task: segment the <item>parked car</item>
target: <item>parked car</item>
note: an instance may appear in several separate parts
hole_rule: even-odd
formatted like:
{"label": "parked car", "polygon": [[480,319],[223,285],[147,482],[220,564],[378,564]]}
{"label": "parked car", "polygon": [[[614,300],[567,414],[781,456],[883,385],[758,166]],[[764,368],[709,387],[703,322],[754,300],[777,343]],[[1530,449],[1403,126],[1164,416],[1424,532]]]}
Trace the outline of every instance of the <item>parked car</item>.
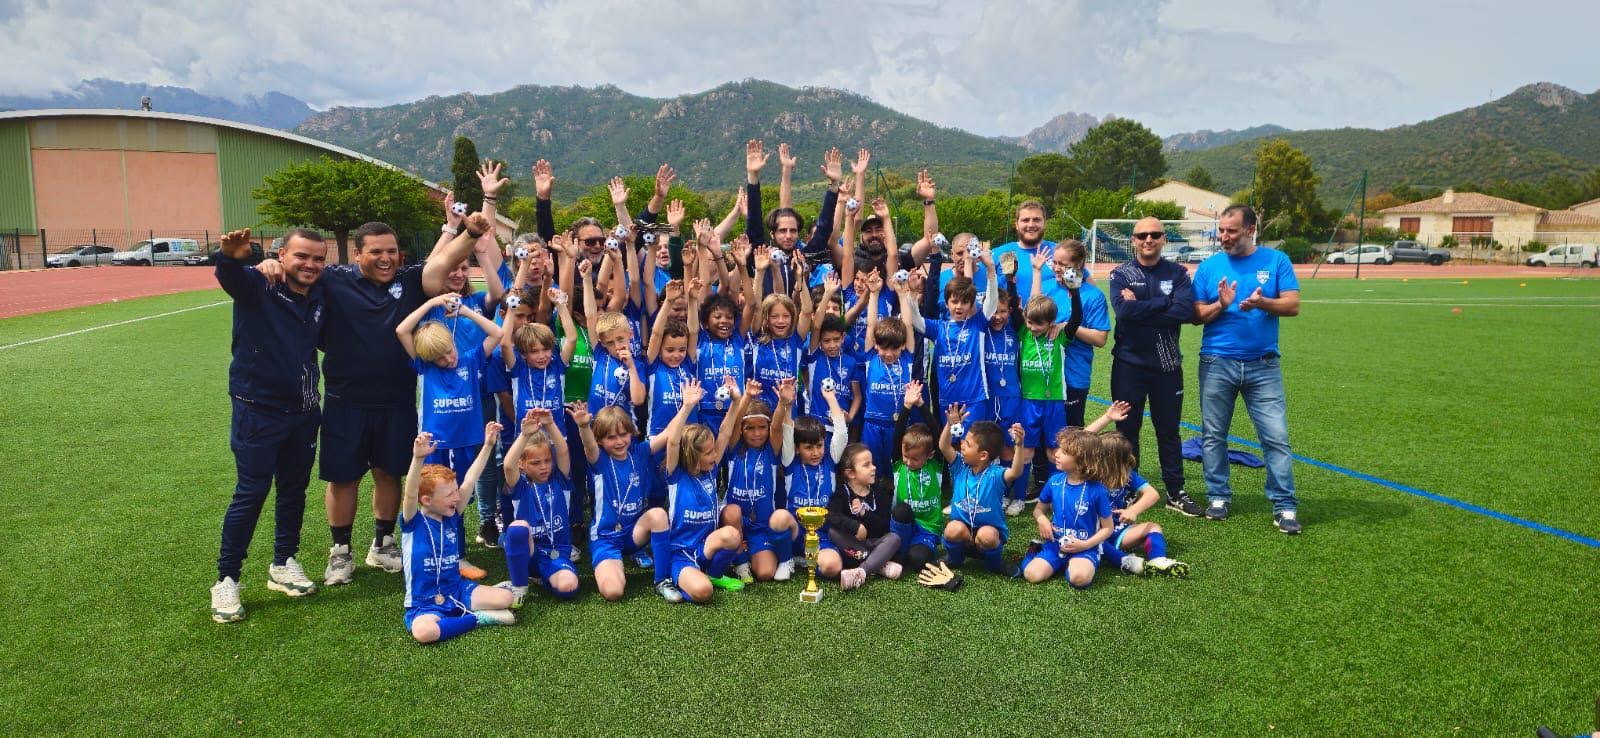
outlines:
{"label": "parked car", "polygon": [[1214,245],[1196,245],[1182,244],[1170,246],[1162,252],[1162,257],[1174,262],[1183,263],[1190,263],[1201,262],[1218,252]]}
{"label": "parked car", "polygon": [[170,238],[157,238],[138,242],[131,250],[115,253],[112,264],[141,266],[160,265],[183,265],[188,257],[202,254],[198,241],[194,239]]}
{"label": "parked car", "polygon": [[1388,264],[1393,261],[1393,257],[1388,247],[1375,244],[1363,244],[1341,251],[1328,254],[1327,263],[1334,264],[1358,263],[1367,264]]}
{"label": "parked car", "polygon": [[[220,250],[220,242],[207,245],[202,253],[198,253],[184,257],[183,263],[188,266],[213,266],[216,262],[217,255]],[[245,263],[252,265],[258,264],[264,260],[264,252],[260,242],[250,242],[250,254]]]}
{"label": "parked car", "polygon": [[1567,244],[1552,247],[1541,253],[1534,254],[1526,260],[1526,265],[1538,267],[1559,266],[1581,266],[1587,268],[1594,268],[1597,264],[1597,246],[1592,244]]}
{"label": "parked car", "polygon": [[1441,265],[1453,257],[1449,250],[1437,248],[1428,248],[1419,242],[1410,240],[1396,240],[1391,247],[1391,257],[1394,262],[1418,262],[1436,266]]}
{"label": "parked car", "polygon": [[115,250],[112,246],[89,244],[74,246],[47,258],[46,263],[47,268],[56,267],[64,267],[93,266],[113,263]]}

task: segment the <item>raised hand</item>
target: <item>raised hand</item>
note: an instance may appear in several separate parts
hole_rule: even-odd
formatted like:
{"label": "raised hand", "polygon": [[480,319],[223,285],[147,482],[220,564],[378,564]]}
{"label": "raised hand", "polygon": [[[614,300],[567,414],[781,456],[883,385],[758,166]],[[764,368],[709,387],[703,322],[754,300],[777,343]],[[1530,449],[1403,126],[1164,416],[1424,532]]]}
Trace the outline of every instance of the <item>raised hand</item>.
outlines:
{"label": "raised hand", "polygon": [[285,273],[281,261],[274,259],[266,259],[255,267],[258,273],[266,279],[269,284],[275,285],[282,284],[285,279]]}
{"label": "raised hand", "polygon": [[832,185],[836,185],[840,182],[842,175],[842,155],[838,148],[834,147],[824,154],[824,161],[821,167],[822,172]]}
{"label": "raised hand", "polygon": [[580,251],[580,245],[577,240],[570,237],[565,233],[555,234],[551,241],[551,246],[560,253],[569,257],[575,257],[579,255]]}
{"label": "raised hand", "polygon": [[414,440],[412,451],[414,458],[423,458],[431,454],[436,450],[438,444],[434,441],[432,433],[423,432],[418,434]]}
{"label": "raised hand", "polygon": [[753,176],[757,175],[766,164],[770,155],[765,153],[762,142],[751,138],[746,144],[745,161],[745,167],[748,175]]}
{"label": "raised hand", "polygon": [[924,385],[922,381],[914,379],[906,384],[904,391],[903,406],[908,409],[924,404],[923,393]]}
{"label": "raised hand", "polygon": [[963,403],[952,403],[946,410],[947,425],[952,425],[961,423],[966,416],[966,411]]}
{"label": "raised hand", "polygon": [[486,160],[478,169],[478,174],[485,197],[493,198],[504,185],[508,183],[509,179],[501,177],[502,164],[490,160]]}
{"label": "raised hand", "polygon": [[740,217],[747,217],[747,190],[741,187],[736,194],[736,208]]}
{"label": "raised hand", "polygon": [[871,155],[869,150],[865,148],[859,149],[855,160],[851,165],[851,169],[854,174],[859,177],[864,175],[869,168]]}
{"label": "raised hand", "polygon": [[793,377],[782,379],[779,384],[777,393],[781,402],[792,405],[795,398],[796,388],[796,382]]}
{"label": "raised hand", "polygon": [[1258,286],[1247,298],[1240,303],[1240,311],[1247,311],[1259,308],[1263,305],[1264,299],[1261,290]]}
{"label": "raised hand", "polygon": [[688,291],[691,299],[698,302],[704,297],[706,284],[700,277],[695,277],[689,282]]}
{"label": "raised hand", "polygon": [[[250,229],[247,228],[228,232],[222,238],[219,249],[226,257],[242,260],[250,255]],[[276,260],[267,260],[276,263]]]}
{"label": "raised hand", "polygon": [[587,281],[592,271],[592,262],[588,259],[579,259],[577,263],[577,271],[579,275],[583,280]]}
{"label": "raised hand", "polygon": [[715,234],[715,231],[709,218],[702,218],[695,221],[692,226],[695,234],[695,240],[698,245],[705,248],[712,248],[712,240]]}
{"label": "raised hand", "polygon": [[617,350],[617,360],[631,368],[634,366],[634,363],[630,348],[626,347],[622,347]]}
{"label": "raised hand", "polygon": [[771,264],[771,253],[769,249],[764,248],[756,250],[754,266],[758,271],[768,269]]}
{"label": "raised hand", "polygon": [[1102,415],[1114,422],[1121,422],[1127,418],[1131,410],[1131,405],[1125,401],[1118,400],[1112,403]]}
{"label": "raised hand", "polygon": [[880,197],[874,199],[871,204],[873,213],[887,222],[890,216],[890,210],[887,202],[884,198]]}
{"label": "raised hand", "polygon": [[489,220],[480,212],[474,212],[467,216],[465,220],[465,226],[470,237],[475,239],[480,237],[489,232],[492,226]]}
{"label": "raised hand", "polygon": [[915,195],[920,199],[925,201],[935,199],[937,190],[935,183],[926,169],[922,169],[917,176]]}
{"label": "raised hand", "polygon": [[658,198],[665,199],[672,183],[676,178],[676,172],[669,164],[663,163],[658,169],[655,176],[655,184],[654,195]]}
{"label": "raised hand", "polygon": [[685,217],[686,208],[683,202],[678,199],[674,199],[669,202],[666,210],[667,224],[675,230],[680,227]]}
{"label": "raised hand", "polygon": [[547,294],[552,304],[558,306],[566,306],[569,300],[569,296],[562,290],[558,287],[553,286],[547,289]]}
{"label": "raised hand", "polygon": [[1051,256],[1046,250],[1041,250],[1031,253],[1030,262],[1034,270],[1041,270],[1050,264]]}
{"label": "raised hand", "polygon": [[629,191],[624,181],[621,177],[613,177],[608,184],[608,191],[612,202],[614,206],[622,206],[626,204],[629,195]]}
{"label": "raised hand", "polygon": [[759,396],[763,389],[762,383],[754,378],[747,379],[744,395],[749,396]]}
{"label": "raised hand", "polygon": [[879,269],[874,268],[866,277],[866,283],[868,292],[873,295],[880,293],[883,287],[883,276]]}
{"label": "raised hand", "polygon": [[684,284],[682,280],[678,279],[672,279],[665,284],[664,289],[664,297],[667,304],[671,304],[675,300],[683,296],[684,290]]}
{"label": "raised hand", "polygon": [[587,408],[586,402],[580,401],[566,403],[566,411],[573,419],[575,424],[580,427],[586,427],[590,424],[592,417]]}
{"label": "raised hand", "polygon": [[464,218],[460,215],[456,215],[454,206],[456,201],[452,192],[447,192],[443,203],[446,222],[453,230],[459,231]]}
{"label": "raised hand", "polygon": [[778,150],[778,155],[780,162],[781,168],[785,170],[793,170],[796,166],[798,161],[797,157],[791,155],[790,146],[786,143],[780,143]]}
{"label": "raised hand", "polygon": [[738,263],[742,265],[748,261],[752,247],[747,234],[740,233],[732,242],[732,250]]}
{"label": "raised hand", "polygon": [[835,294],[841,289],[841,281],[836,271],[829,271],[823,278],[824,294],[830,296]]}
{"label": "raised hand", "polygon": [[489,421],[485,426],[484,432],[485,436],[484,446],[489,446],[497,442],[503,430],[503,426],[499,423],[495,421]]}
{"label": "raised hand", "polygon": [[536,198],[540,200],[550,200],[552,196],[553,186],[555,179],[552,168],[548,161],[543,158],[534,163],[532,174],[535,190]]}
{"label": "raised hand", "polygon": [[1014,423],[1008,430],[1010,436],[1013,442],[1013,446],[1018,448],[1022,447],[1025,431],[1023,427],[1020,423]]}
{"label": "raised hand", "polygon": [[680,386],[680,394],[683,404],[689,406],[696,406],[703,400],[705,393],[704,389],[700,382],[696,379],[689,379],[682,382]]}
{"label": "raised hand", "polygon": [[541,421],[539,413],[540,408],[529,408],[520,421],[521,433],[528,434],[534,432],[540,427]]}

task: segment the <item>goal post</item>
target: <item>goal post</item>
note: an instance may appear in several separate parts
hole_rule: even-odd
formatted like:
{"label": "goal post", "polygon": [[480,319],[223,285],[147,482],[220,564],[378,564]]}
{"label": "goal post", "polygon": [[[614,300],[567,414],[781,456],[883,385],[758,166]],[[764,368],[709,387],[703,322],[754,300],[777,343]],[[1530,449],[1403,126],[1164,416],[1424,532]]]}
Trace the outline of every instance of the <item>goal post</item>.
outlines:
{"label": "goal post", "polygon": [[[1221,249],[1217,237],[1217,221],[1213,219],[1183,219],[1179,220],[1162,220],[1161,224],[1167,235],[1164,253],[1170,260],[1181,263],[1203,261],[1207,256]],[[1140,219],[1094,219],[1085,240],[1088,252],[1088,263],[1091,268],[1099,262],[1118,264],[1133,259],[1133,227]]]}

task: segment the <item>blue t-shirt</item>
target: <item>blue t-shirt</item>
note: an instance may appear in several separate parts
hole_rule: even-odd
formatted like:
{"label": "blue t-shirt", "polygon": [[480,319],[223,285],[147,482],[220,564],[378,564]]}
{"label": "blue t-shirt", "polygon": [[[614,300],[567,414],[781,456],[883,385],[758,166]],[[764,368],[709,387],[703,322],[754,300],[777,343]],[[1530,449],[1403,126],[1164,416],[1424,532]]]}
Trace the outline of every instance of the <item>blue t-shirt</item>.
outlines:
{"label": "blue t-shirt", "polygon": [[469,447],[483,443],[483,414],[480,402],[484,358],[480,345],[463,349],[458,347],[458,359],[455,367],[446,369],[420,359],[412,359],[412,366],[422,379],[421,414],[421,429],[432,434],[439,448],[446,449]]}
{"label": "blue t-shirt", "polygon": [[[407,610],[424,607],[453,607],[470,610],[470,604],[456,601],[456,594],[460,589],[459,561],[461,554],[461,542],[457,535],[457,520],[459,513],[442,520],[435,520],[419,510],[415,515],[401,521],[401,542],[405,589],[404,606]],[[443,603],[436,602],[435,596],[441,594],[446,598]]]}
{"label": "blue t-shirt", "polygon": [[852,383],[860,381],[859,363],[855,357],[841,350],[840,356],[832,359],[820,350],[813,350],[807,360],[808,379],[804,394],[806,414],[827,420],[829,412],[828,405],[820,390],[823,378],[832,378],[837,401],[841,410],[847,414],[854,397]]}
{"label": "blue t-shirt", "polygon": [[1109,492],[1109,499],[1112,510],[1123,510],[1138,499],[1138,490],[1148,484],[1147,480],[1140,475],[1137,470],[1131,470],[1128,484],[1123,487]]}
{"label": "blue t-shirt", "polygon": [[762,342],[752,336],[749,346],[753,356],[752,365],[753,375],[762,385],[760,398],[766,402],[769,408],[776,409],[778,402],[777,390],[781,379],[798,377],[807,342],[805,338],[792,332],[788,337]]}
{"label": "blue t-shirt", "polygon": [[1235,301],[1212,322],[1204,326],[1200,354],[1251,362],[1268,354],[1278,354],[1278,317],[1263,310],[1241,311],[1239,305],[1259,287],[1264,298],[1276,298],[1287,292],[1300,290],[1290,259],[1282,252],[1257,245],[1251,255],[1237,258],[1224,253],[1216,254],[1203,261],[1194,274],[1193,287],[1197,303],[1208,304],[1218,301],[1217,283],[1222,277],[1237,283]]}
{"label": "blue t-shirt", "polygon": [[[1019,304],[1024,305],[1032,295],[1032,258],[1035,253],[1040,252],[1053,257],[1056,242],[1044,240],[1036,248],[1031,249],[1016,241],[1009,242],[993,248],[992,252],[996,265],[1000,265],[1003,255],[1007,253],[1014,253],[1017,261],[1016,274],[1009,280],[1014,284],[1019,300]],[[987,267],[979,261],[973,261],[973,282],[979,293],[983,294],[987,286],[988,278]],[[1041,282],[1046,291],[1054,280],[1053,269],[1041,274]],[[943,287],[949,280],[953,270],[946,270],[941,277],[941,298],[943,295]]]}
{"label": "blue t-shirt", "polygon": [[940,391],[939,398],[941,404],[982,402],[990,397],[984,361],[985,341],[988,331],[988,321],[980,311],[976,311],[964,321],[925,319],[925,335],[933,344],[934,365],[932,369]]}
{"label": "blue t-shirt", "polygon": [[994,461],[980,473],[975,473],[958,453],[951,467],[952,490],[951,519],[963,522],[974,531],[981,526],[994,526],[1004,533],[1008,530],[1003,508],[1006,484],[1004,480],[1004,465]]}
{"label": "blue t-shirt", "polygon": [[[605,407],[618,406],[632,414],[632,404],[630,392],[629,370],[627,366],[612,356],[609,351],[601,347],[596,347],[593,354],[594,366],[592,381],[588,402],[588,408],[591,414],[596,414]],[[633,353],[637,357],[643,354]]]}
{"label": "blue t-shirt", "polygon": [[747,339],[736,326],[727,340],[716,338],[703,328],[699,334],[695,364],[705,395],[702,400],[700,410],[710,412],[724,412],[731,406],[731,398],[726,401],[717,401],[716,392],[724,384],[723,377],[732,377],[742,393],[746,377]]}
{"label": "blue t-shirt", "polygon": [[785,470],[787,503],[786,508],[792,513],[805,506],[826,507],[833,491],[836,477],[836,464],[831,455],[825,452],[817,466],[806,465],[797,454]]}
{"label": "blue t-shirt", "polygon": [[[1074,338],[1065,349],[1065,369],[1066,387],[1086,390],[1089,386],[1095,347]],[[1083,313],[1081,327],[1097,330],[1108,331],[1111,327],[1106,297],[1098,288],[1086,280],[1079,290]],[[1064,287],[1059,287],[1057,292],[1046,285],[1044,292],[1057,302],[1059,323],[1070,319],[1071,308],[1070,295]]]}
{"label": "blue t-shirt", "polygon": [[864,419],[891,423],[903,406],[905,385],[913,379],[911,351],[903,351],[893,364],[886,365],[875,350],[869,358],[863,373],[864,410],[863,415]]}
{"label": "blue t-shirt", "polygon": [[696,559],[702,555],[707,537],[717,527],[718,511],[718,501],[716,495],[716,475],[714,470],[699,476],[690,474],[685,468],[680,466],[674,470],[668,480],[668,493],[671,548],[676,552],[683,552]]}
{"label": "blue t-shirt", "polygon": [[485,358],[483,378],[483,388],[486,399],[491,402],[495,410],[495,418],[507,430],[500,435],[499,443],[502,450],[507,449],[514,440],[513,436],[520,422],[520,418],[508,418],[498,396],[501,393],[513,393],[510,372],[505,368],[502,357],[502,347],[498,346]]}
{"label": "blue t-shirt", "polygon": [[589,464],[590,487],[594,498],[594,514],[591,521],[590,533],[591,539],[614,537],[631,530],[648,505],[649,483],[655,473],[649,441],[639,441],[630,445],[623,460],[615,459],[602,450],[597,460]]}
{"label": "blue t-shirt", "polygon": [[[866,340],[869,306],[865,306],[850,325],[845,340],[844,350],[855,356],[859,362],[865,362],[867,358]],[[885,290],[879,292],[878,318],[882,320],[898,314],[898,302],[889,296],[893,294]],[[843,290],[842,294],[846,312],[862,298],[852,285]]]}
{"label": "blue t-shirt", "polygon": [[1041,491],[1039,499],[1040,504],[1050,504],[1052,508],[1051,523],[1054,529],[1054,538],[1058,544],[1074,539],[1085,540],[1091,537],[1098,531],[1100,518],[1111,516],[1112,505],[1106,487],[1098,481],[1088,480],[1078,484],[1068,483],[1066,472],[1055,472]]}
{"label": "blue t-shirt", "polygon": [[986,329],[984,361],[990,395],[997,398],[1012,397],[1021,398],[1021,391],[1018,370],[1018,358],[1019,342],[1015,331],[1008,321],[998,330]]}
{"label": "blue t-shirt", "polygon": [[[448,316],[443,306],[434,306],[425,313],[422,322],[433,321],[439,322],[450,328],[457,345],[462,346],[474,345],[481,347],[486,336],[483,330],[471,319],[462,315]],[[462,305],[482,314],[487,300],[487,292],[479,291],[461,297]],[[492,321],[494,316],[487,315]]]}
{"label": "blue t-shirt", "polygon": [[570,558],[572,554],[572,541],[570,527],[570,508],[571,486],[567,478],[557,470],[552,470],[549,480],[544,483],[536,483],[523,474],[510,492],[515,519],[528,524],[533,538],[535,555],[548,555],[552,551]]}
{"label": "blue t-shirt", "polygon": [[[541,370],[526,363],[520,352],[516,352],[515,365],[508,374],[513,396],[513,408],[517,415],[507,429],[520,428],[520,421],[530,409],[539,408],[550,410],[559,423],[563,415],[564,384],[566,368],[558,353],[553,352],[546,367]],[[510,438],[515,432],[503,434]]]}
{"label": "blue t-shirt", "polygon": [[733,452],[725,463],[728,471],[726,503],[739,503],[747,526],[763,529],[767,527],[775,507],[777,474],[778,468],[777,459],[770,446],[764,445],[757,448],[749,448],[740,443],[737,450]]}
{"label": "blue t-shirt", "polygon": [[[672,421],[682,404],[681,384],[695,378],[697,374],[694,363],[686,357],[677,368],[669,367],[659,358],[650,365],[647,384],[649,411],[648,427],[650,436],[662,432]],[[688,422],[698,422],[697,409],[691,411]]]}

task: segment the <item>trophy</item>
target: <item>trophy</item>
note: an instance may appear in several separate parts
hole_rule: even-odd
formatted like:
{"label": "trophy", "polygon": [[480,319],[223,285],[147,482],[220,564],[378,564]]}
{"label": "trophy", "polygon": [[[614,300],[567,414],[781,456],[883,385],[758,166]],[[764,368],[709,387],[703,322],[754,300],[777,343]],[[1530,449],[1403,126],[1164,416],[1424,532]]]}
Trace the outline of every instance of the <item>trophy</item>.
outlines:
{"label": "trophy", "polygon": [[817,587],[816,578],[817,562],[819,547],[819,537],[817,532],[826,519],[827,508],[815,506],[807,506],[797,509],[797,519],[806,530],[805,547],[808,571],[808,582],[805,588],[800,594],[800,601],[806,603],[819,603],[823,598],[823,592]]}

